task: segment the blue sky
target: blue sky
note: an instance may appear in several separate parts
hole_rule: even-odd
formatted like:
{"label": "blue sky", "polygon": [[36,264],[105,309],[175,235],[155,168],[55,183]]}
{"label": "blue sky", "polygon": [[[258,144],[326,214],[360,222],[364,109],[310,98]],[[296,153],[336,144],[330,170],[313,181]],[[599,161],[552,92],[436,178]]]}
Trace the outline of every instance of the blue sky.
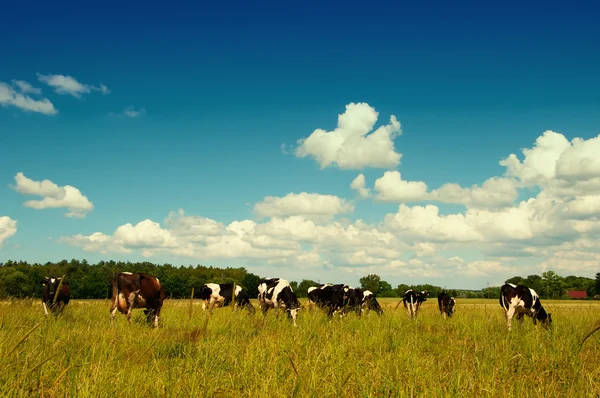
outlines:
{"label": "blue sky", "polygon": [[[0,201],[0,260],[55,261],[66,258],[141,260],[172,263],[244,266],[256,273],[297,280],[307,278],[358,284],[358,277],[375,272],[393,284],[424,282],[476,288],[519,274],[538,273],[551,268],[562,274],[593,275],[598,269],[600,246],[594,243],[600,232],[600,169],[595,163],[600,121],[600,91],[597,6],[505,4],[501,9],[478,3],[421,5],[328,3],[293,6],[277,3],[163,7],[132,3],[84,9],[80,4],[26,6],[15,3],[3,7],[4,22],[0,27],[0,149],[0,181],[4,181]],[[350,117],[350,132],[376,112],[375,129],[389,124],[394,114],[402,129],[389,135],[390,150],[355,138],[337,146],[318,140],[304,158],[297,152],[317,128],[331,132],[348,105],[362,103]],[[320,152],[349,154],[348,168],[334,162],[322,168],[315,155]],[[64,201],[61,209],[25,203],[47,196]],[[363,197],[349,185],[362,173],[365,181]],[[64,199],[64,185],[74,187],[81,195]],[[498,163],[515,153],[519,161],[509,166]],[[384,156],[402,154],[399,163],[381,161]],[[77,217],[65,217],[69,203],[75,207]],[[437,190],[453,182],[464,190],[449,189]],[[521,149],[538,148],[527,159]],[[57,188],[35,183],[49,179]]]}

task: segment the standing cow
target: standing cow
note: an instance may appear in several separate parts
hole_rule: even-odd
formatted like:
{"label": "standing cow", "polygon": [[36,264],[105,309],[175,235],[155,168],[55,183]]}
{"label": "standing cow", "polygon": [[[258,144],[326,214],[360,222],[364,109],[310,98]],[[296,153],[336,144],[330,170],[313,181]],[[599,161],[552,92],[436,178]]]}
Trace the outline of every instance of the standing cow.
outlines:
{"label": "standing cow", "polygon": [[438,296],[438,306],[441,314],[444,319],[452,316],[455,310],[456,306],[456,302],[454,298],[450,296],[445,292],[441,292]]}
{"label": "standing cow", "polygon": [[112,281],[112,305],[110,310],[111,314],[111,327],[114,323],[114,320],[117,310],[126,315],[129,323],[132,309],[139,308],[145,308],[144,312],[149,323],[153,319],[153,326],[158,327],[159,316],[166,294],[158,278],[142,273],[120,272]]}
{"label": "standing cow", "polygon": [[44,287],[42,293],[42,302],[45,316],[48,316],[48,308],[55,314],[63,309],[70,302],[70,291],[68,281],[62,281],[62,284],[60,283],[62,279],[61,277],[56,278],[53,274],[51,277],[45,277],[41,282]]}
{"label": "standing cow", "polygon": [[539,321],[544,327],[550,326],[552,322],[551,314],[546,312],[540,301],[538,294],[534,290],[523,285],[515,285],[511,283],[507,283],[502,286],[499,300],[501,306],[504,310],[506,318],[508,329],[512,330],[512,318],[517,313],[517,319],[521,324],[523,321],[523,316],[526,315],[532,318],[534,325]]}
{"label": "standing cow", "polygon": [[408,289],[405,294],[402,301],[409,314],[409,318],[416,319],[418,314],[418,311],[423,302],[426,301],[429,292],[425,290],[424,291],[416,292],[411,289]]}
{"label": "standing cow", "polygon": [[265,315],[270,308],[284,308],[287,313],[289,319],[293,320],[293,325],[297,326],[296,322],[297,314],[300,308],[300,304],[295,293],[287,280],[276,278],[265,278],[260,280],[258,287],[258,295],[259,307]]}
{"label": "standing cow", "polygon": [[[220,305],[224,307],[230,305],[233,297],[233,283],[217,284],[213,283],[209,283],[203,285],[200,289],[199,298],[203,300],[202,308],[204,312],[207,308],[211,309],[215,305]],[[246,308],[251,311],[255,311],[251,303],[248,296],[241,286],[236,285],[235,290],[235,307],[241,307]]]}
{"label": "standing cow", "polygon": [[310,287],[307,292],[308,294],[309,305],[315,305],[321,308],[325,308],[329,317],[332,317],[335,311],[340,311],[340,317],[342,314],[343,309],[347,296],[347,294],[350,288],[348,285],[342,284],[322,284],[315,287]]}
{"label": "standing cow", "polygon": [[369,311],[373,310],[379,315],[383,315],[383,310],[377,300],[375,296],[371,291],[359,288],[352,288],[350,287],[347,293],[347,299],[346,297],[344,308],[350,311],[354,310],[360,317],[365,310]]}

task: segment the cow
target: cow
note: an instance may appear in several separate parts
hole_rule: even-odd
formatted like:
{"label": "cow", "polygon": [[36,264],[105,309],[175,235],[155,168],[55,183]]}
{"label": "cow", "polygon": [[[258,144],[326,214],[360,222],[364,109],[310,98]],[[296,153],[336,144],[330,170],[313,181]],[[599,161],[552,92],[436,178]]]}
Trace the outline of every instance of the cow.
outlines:
{"label": "cow", "polygon": [[265,316],[269,308],[284,308],[287,313],[289,319],[293,320],[293,325],[297,326],[296,321],[297,315],[300,308],[300,304],[295,293],[287,280],[278,278],[264,278],[260,280],[258,287],[258,297],[259,307]]}
{"label": "cow", "polygon": [[443,291],[438,294],[438,306],[441,314],[444,319],[452,316],[454,312],[456,307],[456,303],[455,299],[447,294],[447,293]]}
{"label": "cow", "polygon": [[110,310],[111,318],[111,326],[114,326],[114,320],[117,310],[126,315],[129,323],[131,322],[131,310],[137,308],[145,308],[144,313],[148,322],[151,322],[153,317],[153,326],[157,328],[161,310],[166,294],[158,278],[144,273],[119,272],[116,277],[112,279],[112,305]]}
{"label": "cow", "polygon": [[377,300],[375,296],[371,291],[359,288],[352,288],[350,287],[347,293],[344,308],[351,311],[354,310],[360,317],[365,310],[369,311],[373,310],[379,315],[383,315],[383,310]]}
{"label": "cow", "polygon": [[336,310],[340,310],[340,316],[342,315],[343,309],[350,286],[343,284],[322,284],[316,287],[311,287],[307,290],[308,294],[309,305],[315,305],[322,308],[326,308],[328,317],[332,317]]}
{"label": "cow", "polygon": [[[50,277],[45,277],[41,283],[44,287],[42,293],[42,302],[44,311],[46,318],[48,315],[48,308],[56,315],[57,312],[62,311],[69,302],[70,300],[70,294],[69,283],[64,279],[61,284],[62,277],[57,278],[53,275]],[[60,283],[60,289],[58,288]]]}
{"label": "cow", "polygon": [[[214,305],[228,306],[231,303],[233,294],[233,283],[217,284],[213,283],[209,283],[203,285],[200,289],[199,298],[203,300],[202,308],[204,312],[207,308],[212,309]],[[253,311],[254,309],[250,301],[248,296],[241,286],[236,285],[235,290],[235,307],[247,308],[248,310]]]}
{"label": "cow", "polygon": [[546,312],[540,301],[539,295],[534,290],[523,285],[517,285],[510,283],[506,283],[501,287],[501,291],[499,299],[500,305],[504,310],[508,328],[510,331],[512,328],[512,318],[516,313],[517,319],[521,324],[523,321],[523,316],[526,315],[532,318],[534,325],[539,321],[544,327],[549,327],[552,323],[551,314]]}
{"label": "cow", "polygon": [[411,289],[406,291],[402,301],[405,308],[407,309],[410,319],[416,319],[417,317],[418,311],[423,302],[426,301],[429,292],[425,290],[416,292]]}

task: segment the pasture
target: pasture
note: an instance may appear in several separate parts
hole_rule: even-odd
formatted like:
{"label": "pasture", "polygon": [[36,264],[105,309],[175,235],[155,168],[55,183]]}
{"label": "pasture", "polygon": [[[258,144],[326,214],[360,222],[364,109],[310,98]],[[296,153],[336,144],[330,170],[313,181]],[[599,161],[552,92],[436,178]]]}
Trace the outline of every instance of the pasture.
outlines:
{"label": "pasture", "polygon": [[597,397],[600,392],[600,332],[592,336],[580,351],[579,344],[581,337],[600,321],[600,302],[541,301],[555,321],[551,332],[534,327],[529,317],[509,333],[498,301],[458,299],[457,314],[445,321],[440,318],[436,298],[429,298],[420,309],[418,321],[410,321],[402,304],[394,311],[398,299],[379,299],[386,313],[379,318],[375,313],[359,318],[353,314],[330,320],[319,310],[302,310],[298,317],[298,327],[294,328],[284,315],[271,310],[265,319],[258,311],[253,315],[228,308],[216,308],[211,317],[202,313],[200,300],[165,300],[158,330],[145,325],[142,310],[136,310],[129,326],[124,315],[117,314],[115,329],[109,326],[109,300],[73,300],[62,315],[45,320],[40,300],[20,300],[0,302],[0,397],[40,396],[101,397],[127,395],[158,397],[198,396],[239,397],[412,397],[503,397],[507,396],[540,397]]}

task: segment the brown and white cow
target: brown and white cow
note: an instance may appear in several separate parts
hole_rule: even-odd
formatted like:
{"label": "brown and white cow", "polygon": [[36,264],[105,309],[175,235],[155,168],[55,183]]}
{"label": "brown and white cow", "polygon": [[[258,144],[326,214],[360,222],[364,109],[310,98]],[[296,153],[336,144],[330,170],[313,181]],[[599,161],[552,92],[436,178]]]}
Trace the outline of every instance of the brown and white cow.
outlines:
{"label": "brown and white cow", "polygon": [[153,326],[158,328],[158,322],[160,313],[166,294],[158,278],[142,273],[120,272],[112,281],[112,293],[111,320],[111,327],[114,323],[114,320],[117,310],[126,315],[130,324],[131,310],[135,308],[145,308],[144,312],[149,323],[153,319]]}
{"label": "brown and white cow", "polygon": [[62,279],[61,277],[56,278],[53,274],[51,277],[46,277],[41,281],[44,288],[42,292],[42,302],[45,316],[48,316],[48,309],[52,311],[55,314],[63,309],[70,302],[70,291],[68,281],[65,280],[60,283]]}

